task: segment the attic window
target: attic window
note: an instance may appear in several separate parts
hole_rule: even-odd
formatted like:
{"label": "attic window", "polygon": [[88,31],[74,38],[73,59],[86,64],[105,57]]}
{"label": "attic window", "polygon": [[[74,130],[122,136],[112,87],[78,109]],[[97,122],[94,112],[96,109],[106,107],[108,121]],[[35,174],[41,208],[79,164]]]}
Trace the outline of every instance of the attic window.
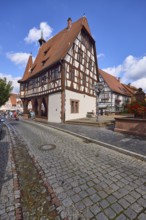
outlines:
{"label": "attic window", "polygon": [[42,66],[44,66],[46,61],[42,61],[41,65],[42,63]]}
{"label": "attic window", "polygon": [[48,56],[48,58],[42,61],[41,64],[43,66],[44,66],[46,62],[49,58]]}
{"label": "attic window", "polygon": [[37,65],[34,66],[28,70],[30,71],[28,72],[32,73],[34,69],[36,66]]}
{"label": "attic window", "polygon": [[48,49],[44,51],[44,56],[47,54],[50,49],[50,46]]}

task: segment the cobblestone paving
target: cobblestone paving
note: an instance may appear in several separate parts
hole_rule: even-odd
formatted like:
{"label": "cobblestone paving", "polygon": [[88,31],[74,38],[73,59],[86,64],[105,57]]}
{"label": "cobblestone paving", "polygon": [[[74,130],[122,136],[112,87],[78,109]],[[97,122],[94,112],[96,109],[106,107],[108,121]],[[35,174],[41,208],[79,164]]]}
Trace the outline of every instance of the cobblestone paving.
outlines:
{"label": "cobblestone paving", "polygon": [[44,172],[47,182],[52,185],[54,191],[62,204],[58,208],[58,210],[61,214],[62,219],[67,216],[71,219],[76,220],[86,219],[109,220],[109,219],[116,220],[122,220],[126,219],[133,220],[146,220],[146,163],[134,158],[116,152],[79,138],[51,128],[44,127],[43,125],[31,124],[19,121],[13,125],[19,134],[24,137],[29,147],[31,153],[35,158]]}
{"label": "cobblestone paving", "polygon": [[15,205],[14,190],[13,183],[12,162],[11,153],[10,138],[8,132],[8,131],[5,126],[3,129],[2,138],[0,141],[0,220],[11,220],[15,219]]}
{"label": "cobblestone paving", "polygon": [[132,135],[122,134],[123,133],[114,132],[114,125],[109,126],[105,127],[99,127],[89,126],[79,125],[52,123],[48,123],[51,125],[58,128],[64,129],[68,131],[74,132],[81,135],[106,143],[111,144],[120,148],[121,148],[146,156],[146,138],[144,137],[140,137]]}

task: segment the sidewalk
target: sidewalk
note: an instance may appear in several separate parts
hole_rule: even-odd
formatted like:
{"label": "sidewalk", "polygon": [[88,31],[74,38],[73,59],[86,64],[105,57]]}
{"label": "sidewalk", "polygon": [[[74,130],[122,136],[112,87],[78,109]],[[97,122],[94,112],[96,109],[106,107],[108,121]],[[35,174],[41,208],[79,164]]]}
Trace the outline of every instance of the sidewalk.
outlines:
{"label": "sidewalk", "polygon": [[88,117],[84,118],[78,119],[66,121],[67,124],[82,124],[89,125],[98,126],[102,126],[114,124],[115,120],[115,117],[125,117],[128,115],[117,115],[111,114],[113,115],[99,115],[97,119],[96,117],[86,118]]}
{"label": "sidewalk", "polygon": [[[133,115],[131,114],[124,114],[120,115],[122,114],[114,115],[116,114],[113,114],[109,115],[99,115],[97,119],[97,117],[91,117],[91,118],[89,117],[77,119],[68,120],[64,123],[67,124],[76,124],[98,126],[104,126],[114,124],[115,120],[115,118],[128,117],[133,117]],[[38,118],[37,117],[32,120],[40,122],[41,122],[45,124],[57,124],[59,123],[52,122],[48,122],[46,119]],[[18,118],[21,120],[25,119],[23,120],[31,120],[33,119],[21,116]]]}
{"label": "sidewalk", "polygon": [[[97,119],[97,117],[86,118],[88,117],[84,118],[68,120],[64,123],[67,124],[72,124],[85,125],[98,126],[98,127],[102,126],[113,125],[115,121],[115,118],[127,117],[131,117],[134,115],[128,114],[120,115],[120,114],[118,115],[113,114],[109,115],[99,115]],[[49,122],[43,119],[37,118],[35,118],[35,122],[36,121],[49,124],[59,124],[61,123],[57,123]]]}

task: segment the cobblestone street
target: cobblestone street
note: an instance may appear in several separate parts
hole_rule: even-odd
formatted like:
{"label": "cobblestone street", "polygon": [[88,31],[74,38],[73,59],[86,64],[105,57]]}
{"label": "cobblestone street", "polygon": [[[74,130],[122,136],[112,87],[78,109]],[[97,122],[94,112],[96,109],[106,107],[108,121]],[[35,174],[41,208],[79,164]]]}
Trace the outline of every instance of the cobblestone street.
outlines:
{"label": "cobblestone street", "polygon": [[33,159],[35,165],[39,171],[41,177],[47,188],[49,193],[52,193],[55,207],[62,219],[66,217],[76,220],[83,219],[87,219],[107,220],[111,219],[122,220],[128,219],[139,220],[146,220],[146,163],[133,157],[122,154],[110,149],[105,148],[99,145],[78,137],[41,125],[27,123],[20,121],[18,122],[13,122],[10,130],[14,129],[15,135],[25,142],[30,155]]}

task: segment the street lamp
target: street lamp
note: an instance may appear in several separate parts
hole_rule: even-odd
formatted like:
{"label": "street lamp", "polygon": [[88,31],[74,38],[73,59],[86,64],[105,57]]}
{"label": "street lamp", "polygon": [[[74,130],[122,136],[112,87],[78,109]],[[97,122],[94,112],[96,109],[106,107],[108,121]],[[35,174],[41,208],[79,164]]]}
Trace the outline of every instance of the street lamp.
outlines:
{"label": "street lamp", "polygon": [[99,100],[99,96],[102,91],[104,87],[103,83],[102,82],[98,82],[93,86],[94,88],[95,93],[96,91],[96,121],[98,121],[99,113],[99,108],[98,104]]}

